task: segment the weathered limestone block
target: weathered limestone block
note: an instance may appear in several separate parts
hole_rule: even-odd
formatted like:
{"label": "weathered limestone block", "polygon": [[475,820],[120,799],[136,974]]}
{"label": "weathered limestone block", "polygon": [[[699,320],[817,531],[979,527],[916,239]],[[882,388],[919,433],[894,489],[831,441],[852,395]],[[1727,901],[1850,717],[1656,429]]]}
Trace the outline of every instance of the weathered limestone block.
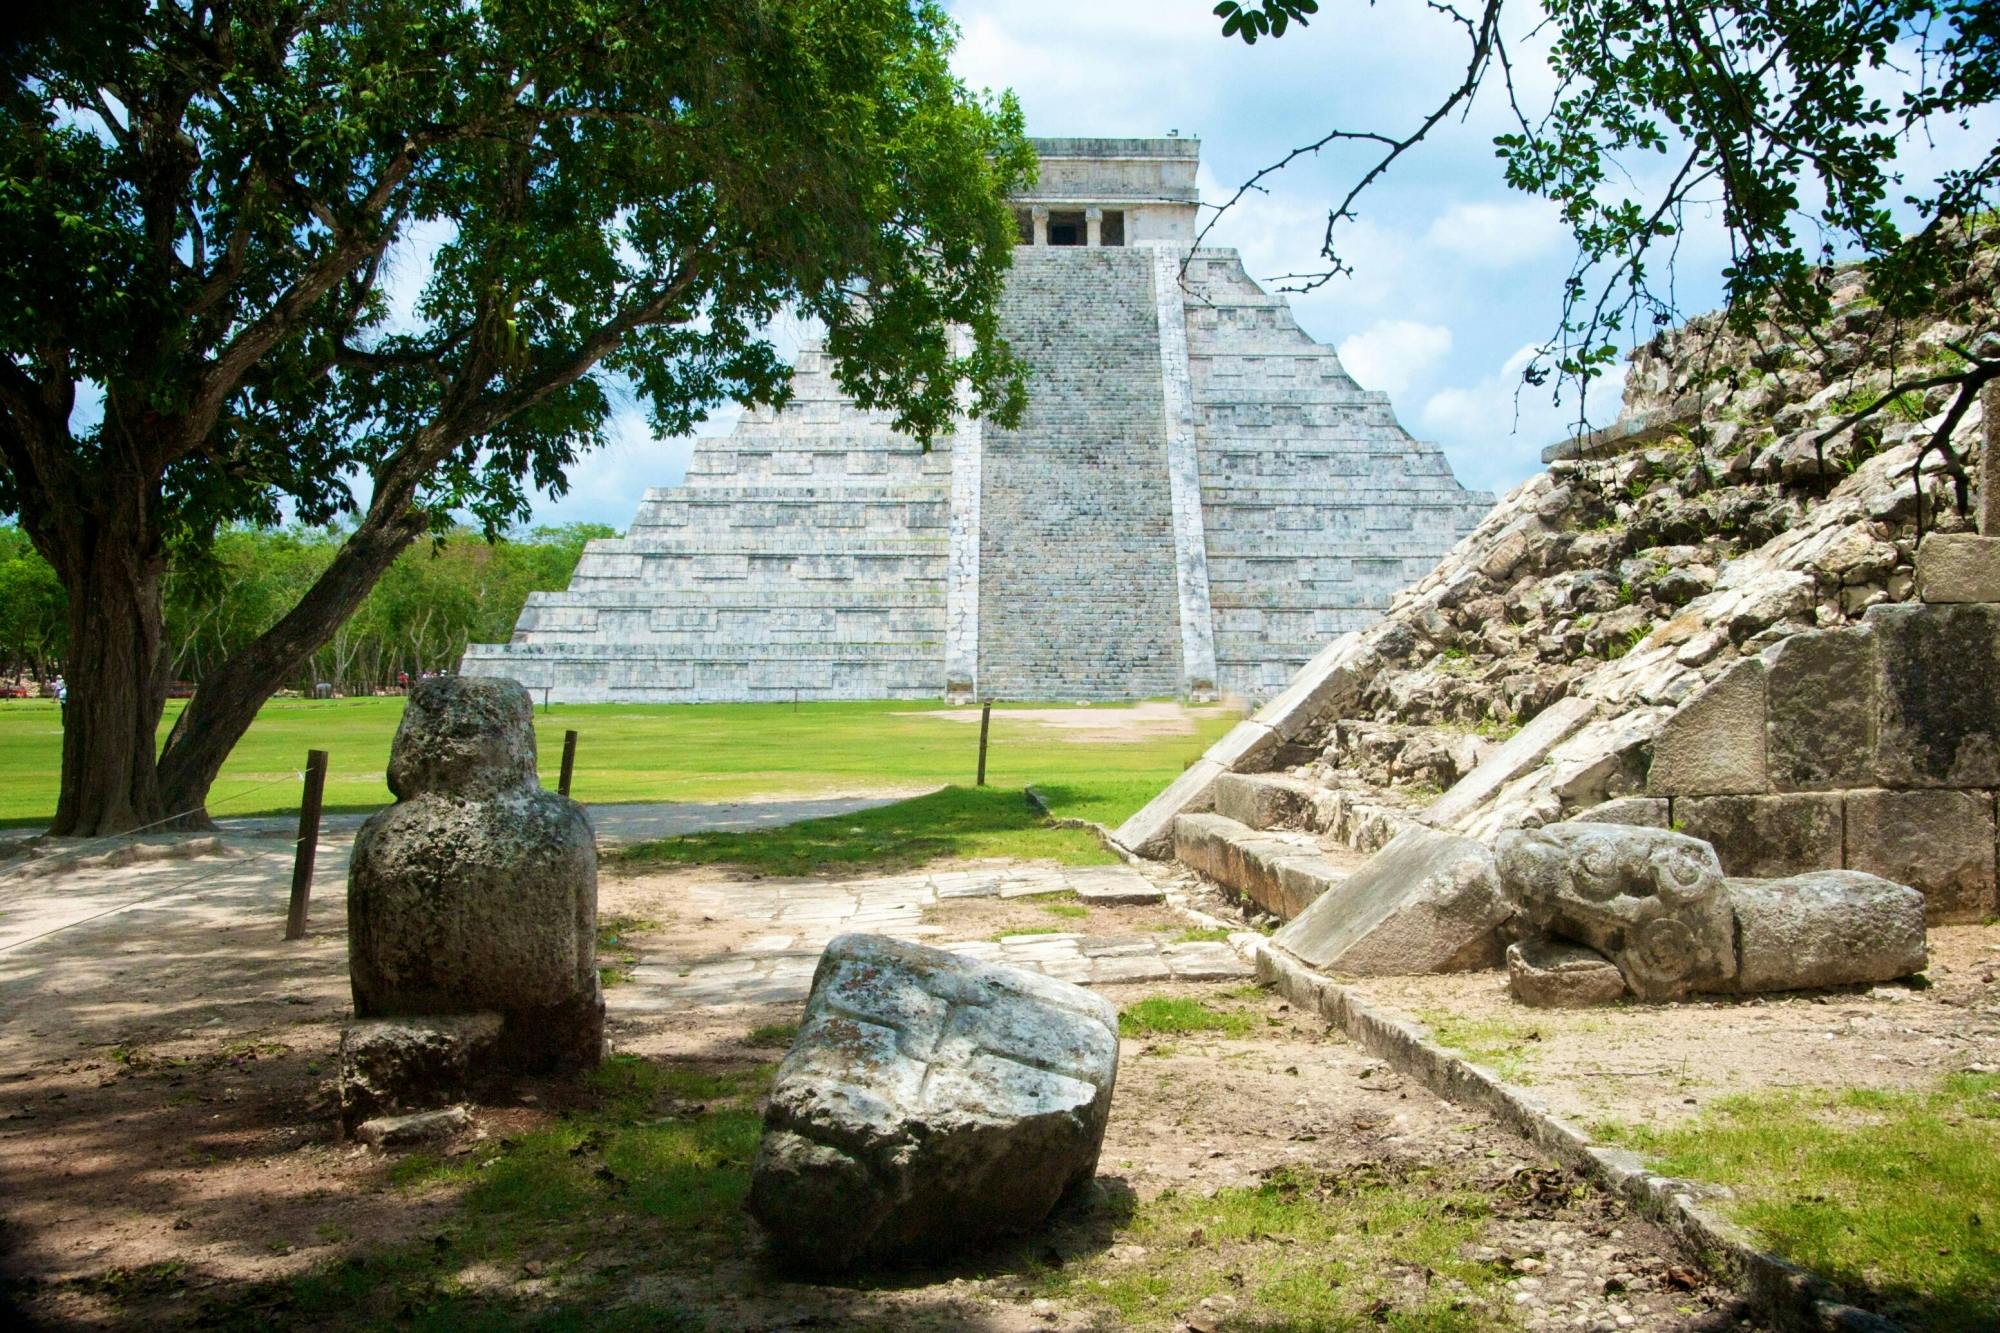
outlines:
{"label": "weathered limestone block", "polygon": [[467,798],[497,795],[521,786],[539,785],[531,699],[524,688],[512,681],[487,677],[453,676],[421,681],[413,688],[393,742],[387,773],[388,787],[399,800],[435,793]]}
{"label": "weathered limestone block", "polygon": [[1740,590],[1736,604],[1728,615],[1727,626],[1732,641],[1741,643],[1778,622],[1803,616],[1811,610],[1816,600],[1815,584],[1811,576],[1795,571],[1770,571],[1760,575]]}
{"label": "weathered limestone block", "polygon": [[498,1014],[469,1015],[364,1021],[343,1029],[339,1052],[338,1091],[342,1129],[354,1135],[364,1121],[441,1106],[467,1098],[478,1071],[498,1043],[502,1024]]}
{"label": "weathered limestone block", "polygon": [[1377,852],[1412,822],[1405,811],[1369,799],[1367,794],[1343,789],[1321,791],[1314,799],[1312,822],[1314,828],[1347,847],[1360,852]]}
{"label": "weathered limestone block", "polygon": [[1351,875],[1326,890],[1273,937],[1273,942],[1314,968],[1356,975],[1405,975],[1474,970],[1500,961],[1499,926],[1511,915],[1494,872],[1492,855],[1482,843],[1420,826],[1406,828]]}
{"label": "weathered limestone block", "polygon": [[1918,594],[1925,603],[2000,603],[2000,534],[1988,535],[1934,533],[1926,536],[1917,549],[1914,568]]}
{"label": "weathered limestone block", "polygon": [[1766,757],[1767,707],[1767,666],[1761,659],[1751,658],[1738,661],[1679,709],[1654,739],[1647,791],[1658,797],[1761,792],[1770,789]]}
{"label": "weathered limestone block", "polygon": [[1876,780],[1879,785],[1891,787],[2000,787],[2000,673],[1993,665],[2000,657],[2000,605],[1898,605],[1872,607],[1864,622],[1875,630],[1878,647]]}
{"label": "weathered limestone block", "polygon": [[1079,901],[1088,906],[1123,906],[1152,904],[1164,901],[1165,893],[1159,886],[1122,866],[1097,869],[1079,868],[1069,870],[1067,878]]}
{"label": "weathered limestone block", "polygon": [[1352,871],[1330,858],[1312,851],[1282,857],[1275,862],[1277,895],[1269,910],[1281,919],[1288,921],[1297,917],[1322,895],[1345,880]]}
{"label": "weathered limestone block", "polygon": [[504,1020],[500,1059],[524,1070],[595,1065],[602,1051],[603,1002],[595,971],[596,857],[592,831],[580,805],[540,787],[535,775],[531,702],[514,681],[445,676],[414,687],[392,747],[390,782],[399,802],[367,820],[357,836],[351,862],[348,902],[350,972],[357,1016],[368,1018],[498,1012]]}
{"label": "weathered limestone block", "polygon": [[1869,784],[1873,764],[1875,711],[1870,685],[1875,677],[1874,635],[1866,626],[1796,634],[1768,650],[1768,765],[1772,788],[1778,791],[1821,791]]}
{"label": "weathered limestone block", "polygon": [[1761,796],[1718,796],[1678,798],[1673,803],[1674,818],[1684,832],[1713,846],[1726,873],[1740,876],[1775,877],[1840,866],[1843,859],[1843,823],[1841,794],[1802,793]]}
{"label": "weathered limestone block", "polygon": [[1121,846],[1138,855],[1153,859],[1163,859],[1172,854],[1175,822],[1183,813],[1198,813],[1212,809],[1214,780],[1227,770],[1217,761],[1204,757],[1191,765],[1115,830],[1113,838]]}
{"label": "weathered limestone block", "polygon": [[1337,875],[1309,841],[1258,832],[1218,813],[1183,815],[1175,823],[1174,855],[1183,864],[1247,896],[1264,910],[1287,920],[1299,914]]}
{"label": "weathered limestone block", "polygon": [[1682,998],[1691,991],[1720,988],[1737,974],[1732,921],[1716,851],[1694,838],[1655,828],[1584,823],[1564,823],[1503,834],[1497,846],[1498,869],[1508,900],[1529,924],[1553,935],[1588,945],[1614,962],[1636,995],[1651,1000]]}
{"label": "weathered limestone block", "polygon": [[357,1141],[385,1149],[412,1146],[451,1137],[471,1127],[474,1118],[464,1106],[450,1106],[444,1108],[402,1115],[375,1118],[360,1123],[350,1132]]}
{"label": "weathered limestone block", "polygon": [[1594,950],[1543,935],[1509,945],[1506,956],[1509,995],[1517,1002],[1531,1007],[1554,1008],[1590,1007],[1614,1002],[1626,993],[1626,980],[1615,964]]}
{"label": "weathered limestone block", "polygon": [[1530,534],[1543,526],[1537,517],[1524,515],[1515,519],[1488,543],[1479,571],[1486,580],[1497,582],[1503,580],[1513,571],[1527,553],[1530,543]]}
{"label": "weathered limestone block", "polygon": [[1306,781],[1279,774],[1220,774],[1215,783],[1215,811],[1252,829],[1270,829],[1304,826],[1311,818],[1312,801],[1319,788]]}
{"label": "weathered limestone block", "polygon": [[1289,684],[1254,713],[1250,720],[1269,728],[1281,741],[1292,741],[1318,719],[1352,699],[1372,673],[1373,655],[1363,647],[1360,633],[1351,631],[1325,646],[1294,675]]}
{"label": "weathered limestone block", "polygon": [[1911,888],[1858,871],[1831,869],[1775,880],[1732,880],[1728,887],[1737,927],[1740,966],[1735,988],[1744,992],[1811,988],[1885,981],[1919,972],[1927,965],[1924,897]]}
{"label": "weathered limestone block", "polygon": [[1932,923],[1978,921],[1996,912],[1995,813],[1992,793],[1948,790],[1902,791],[1866,790],[1845,793],[1846,866],[1913,887],[1923,895],[1928,918]]}
{"label": "weathered limestone block", "polygon": [[1070,983],[886,938],[851,934],[833,939],[820,960],[798,1038],[776,1074],[747,1204],[782,1262],[805,1270],[833,1273],[866,1262],[927,1259],[999,1235],[1039,1226],[1064,1194],[1094,1178],[1118,1067],[1117,1014],[1107,1000]]}
{"label": "weathered limestone block", "polygon": [[1662,828],[1669,828],[1671,821],[1669,800],[1656,797],[1619,797],[1574,814],[1569,822],[1607,823]]}
{"label": "weathered limestone block", "polygon": [[1215,762],[1230,771],[1258,771],[1269,766],[1267,762],[1283,742],[1269,726],[1247,719],[1238,723],[1205,753],[1204,758]]}
{"label": "weathered limestone block", "polygon": [[1553,775],[1551,790],[1565,807],[1593,806],[1610,797],[1644,789],[1648,768],[1647,754],[1661,727],[1672,715],[1671,709],[1639,706],[1592,722],[1552,750],[1547,759]]}

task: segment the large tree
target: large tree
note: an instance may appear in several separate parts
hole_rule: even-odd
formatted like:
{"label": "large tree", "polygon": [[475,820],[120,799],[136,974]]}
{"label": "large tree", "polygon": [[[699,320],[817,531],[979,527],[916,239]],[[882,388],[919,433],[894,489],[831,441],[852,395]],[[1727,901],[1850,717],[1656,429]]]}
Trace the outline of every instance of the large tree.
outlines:
{"label": "large tree", "polygon": [[[762,331],[787,308],[824,324],[842,388],[924,440],[947,425],[963,383],[975,412],[1009,418],[1022,406],[1021,371],[997,334],[994,312],[1014,234],[1003,196],[1033,170],[1016,107],[974,98],[949,74],[950,22],[927,0],[356,0],[73,0],[41,12],[42,33],[9,48],[0,122],[0,514],[14,514],[68,592],[70,702],[55,832],[91,835],[201,811],[210,783],[261,702],[352,613],[401,550],[466,513],[493,527],[521,517],[532,488],[561,491],[566,467],[600,439],[616,377],[637,388],[659,433],[682,433],[719,401],[781,402],[789,374]],[[270,631],[205,672],[199,692],[155,753],[170,656],[163,633],[162,578],[169,561],[196,562],[228,522],[322,521],[354,508],[366,496],[335,559]],[[419,299],[398,309],[387,283],[428,261]]]}
{"label": "large tree", "polygon": [[[1917,391],[1943,390],[1947,408],[1928,445],[1957,470],[1949,438],[1984,386],[2000,378],[2000,331],[1992,327],[1990,294],[1967,291],[1968,238],[1991,227],[2000,193],[2000,142],[1975,142],[1970,157],[1911,180],[1902,164],[1937,131],[1963,130],[2000,98],[2000,5],[1991,0],[1470,0],[1406,0],[1413,20],[1440,19],[1460,38],[1462,63],[1447,64],[1433,103],[1406,125],[1315,125],[1310,139],[1245,182],[1223,211],[1293,162],[1341,146],[1359,146],[1363,159],[1345,195],[1327,211],[1319,268],[1282,277],[1286,290],[1309,290],[1351,271],[1341,246],[1363,198],[1434,132],[1486,97],[1505,107],[1512,128],[1494,140],[1508,184],[1556,203],[1577,244],[1559,326],[1524,373],[1528,383],[1585,386],[1633,339],[1678,321],[1674,262],[1691,215],[1715,209],[1728,238],[1723,328],[1818,367],[1839,366],[1823,338],[1838,263],[1860,264],[1884,329],[1938,314],[1968,322],[1951,361],[1908,371],[1826,433],[1831,435]],[[1318,0],[1224,0],[1213,8],[1225,35],[1249,43],[1296,34],[1321,17]],[[1524,47],[1545,48],[1554,90],[1536,100],[1538,81],[1515,78]]]}

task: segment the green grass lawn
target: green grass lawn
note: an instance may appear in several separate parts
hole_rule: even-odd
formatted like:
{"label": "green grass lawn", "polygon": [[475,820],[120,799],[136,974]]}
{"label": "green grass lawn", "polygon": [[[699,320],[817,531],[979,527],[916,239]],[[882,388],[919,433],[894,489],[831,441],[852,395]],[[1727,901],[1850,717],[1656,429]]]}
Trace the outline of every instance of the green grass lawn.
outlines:
{"label": "green grass lawn", "polygon": [[1834,1280],[1855,1299],[1913,1329],[1971,1333],[2000,1324],[2000,1075],[1954,1074],[1934,1088],[1914,1090],[1787,1090],[1719,1099],[1694,1119],[1666,1128],[1609,1123],[1598,1126],[1599,1137],[1634,1148],[1667,1174],[1728,1185],[1734,1196],[1721,1206],[1781,1256]]}
{"label": "green grass lawn", "polygon": [[748,832],[712,832],[671,837],[622,849],[618,859],[633,867],[727,865],[772,875],[799,876],[833,873],[893,873],[942,859],[1006,858],[1051,860],[1071,866],[1116,862],[1088,830],[1051,827],[1047,818],[1029,804],[1019,787],[954,787],[863,811]]}
{"label": "green grass lawn", "polygon": [[[580,732],[573,796],[586,802],[727,800],[755,796],[821,796],[881,789],[972,785],[979,726],[927,716],[946,706],[906,701],[798,705],[560,705],[536,715],[544,782],[554,787],[566,728]],[[1145,801],[1226,730],[1234,718],[1219,709],[1199,714],[1196,734],[1099,741],[1012,716],[1002,705],[994,710],[988,765],[989,792],[959,792],[956,817],[963,826],[967,802],[987,812],[971,821],[1040,823],[1012,810],[1031,783],[1061,816],[1116,824]],[[328,810],[369,810],[390,801],[383,774],[402,699],[321,700],[272,700],[225,766],[211,794],[210,810],[217,815],[293,812],[298,801],[297,773],[310,747],[329,751]],[[60,758],[60,720],[53,702],[0,700],[0,824],[33,825],[53,814]],[[161,725],[164,737],[181,705],[175,702]]]}

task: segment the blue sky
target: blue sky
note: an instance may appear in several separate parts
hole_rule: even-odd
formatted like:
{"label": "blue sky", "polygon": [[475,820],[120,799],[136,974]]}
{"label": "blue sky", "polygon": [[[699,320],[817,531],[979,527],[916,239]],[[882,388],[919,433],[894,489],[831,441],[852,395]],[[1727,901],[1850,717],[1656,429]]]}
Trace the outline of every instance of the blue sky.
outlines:
{"label": "blue sky", "polygon": [[[1209,0],[949,0],[963,34],[954,66],[973,88],[1012,88],[1021,99],[1032,134],[1138,136],[1178,131],[1203,141],[1203,197],[1220,203],[1251,173],[1334,126],[1402,132],[1432,106],[1463,72],[1464,46],[1452,25],[1412,0],[1327,4],[1309,28],[1253,47],[1220,38]],[[1305,329],[1337,351],[1363,386],[1388,391],[1411,433],[1440,443],[1464,484],[1502,492],[1538,469],[1540,448],[1570,432],[1577,404],[1551,402],[1549,389],[1517,391],[1528,352],[1554,330],[1571,248],[1551,205],[1506,189],[1490,140],[1506,128],[1501,100],[1489,91],[1465,121],[1443,125],[1365,196],[1342,244],[1357,272],[1291,301]],[[1328,207],[1368,159],[1357,149],[1301,160],[1223,218],[1208,239],[1241,250],[1251,275],[1260,279],[1313,266]],[[655,439],[636,408],[618,413],[611,444],[574,468],[570,495],[538,506],[537,521],[627,524],[645,487],[679,482],[693,442]],[[1714,305],[1725,251],[1715,219],[1696,217],[1683,243],[1678,289],[1685,310]],[[1540,14],[1525,4],[1507,26],[1524,95],[1548,94],[1550,74],[1525,36]],[[2000,134],[2000,119],[1990,114],[1925,154],[1957,157]],[[1599,425],[1617,414],[1616,381],[1593,393],[1589,416]],[[723,412],[703,431],[726,431],[731,413]]]}

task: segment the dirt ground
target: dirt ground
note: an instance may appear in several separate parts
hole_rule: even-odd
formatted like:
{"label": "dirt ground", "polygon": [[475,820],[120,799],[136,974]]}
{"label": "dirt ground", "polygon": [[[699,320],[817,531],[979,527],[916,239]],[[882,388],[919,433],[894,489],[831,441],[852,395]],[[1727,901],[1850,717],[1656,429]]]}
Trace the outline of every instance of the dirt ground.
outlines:
{"label": "dirt ground", "polygon": [[[0,980],[0,1270],[31,1321],[55,1327],[195,1326],[228,1321],[272,1281],[336,1271],[384,1248],[435,1246],[448,1269],[448,1235],[463,1206],[463,1186],[399,1184],[397,1159],[335,1140],[332,1082],[339,1027],[349,1016],[338,892],[323,894],[306,941],[284,944],[261,904],[254,917],[224,910],[81,928],[57,960],[11,961]],[[666,1299],[707,1327],[1071,1329],[1130,1326],[1199,1329],[1266,1327],[1227,1293],[1238,1268],[1285,1255],[1277,1236],[1224,1246],[1184,1237],[1172,1261],[1213,1275],[1224,1292],[1193,1307],[1126,1321],[1090,1296],[1125,1265],[1161,1261],[1121,1238],[1129,1212],[1160,1199],[1250,1186],[1305,1167],[1331,1181],[1392,1169],[1494,1200],[1473,1256],[1502,1275],[1505,1319],[1527,1329],[1720,1329],[1752,1326],[1653,1229],[1610,1200],[1560,1176],[1520,1140],[1436,1099],[1271,995],[1238,984],[1163,984],[1106,990],[1122,1006],[1149,995],[1199,995],[1253,1015],[1249,1034],[1132,1038],[1125,1043],[1097,1194],[1018,1248],[957,1267],[829,1286],[797,1284],[767,1270],[735,1214],[715,1224],[740,1241],[680,1253],[607,1221],[584,1262],[619,1300]],[[765,1067],[782,1052],[748,1043],[753,1033],[796,1020],[796,1005],[746,1005],[615,1016],[609,1033],[620,1052],[696,1070]],[[481,1151],[552,1122],[576,1096],[564,1085],[528,1085],[478,1107],[478,1127],[446,1152]],[[674,901],[679,875],[606,882],[603,912],[653,918],[662,937],[703,925]],[[1046,916],[1033,902],[973,900],[937,911],[952,938],[975,938]],[[531,1310],[550,1280],[534,1262],[512,1271],[451,1271],[451,1282]],[[1153,929],[1161,908],[1131,908],[1085,919],[1083,930]],[[1068,1288],[1051,1282],[1064,1271],[1084,1274]]]}
{"label": "dirt ground", "polygon": [[1936,926],[1929,931],[1930,964],[1921,983],[1900,982],[1845,990],[1708,998],[1672,1005],[1627,1004],[1584,1010],[1530,1010],[1510,1001],[1503,972],[1366,980],[1353,984],[1380,1005],[1429,1024],[1444,1042],[1481,1055],[1510,1081],[1530,1088],[1557,1113],[1584,1125],[1605,1119],[1656,1126],[1696,1112],[1716,1097],[1776,1088],[1834,1087],[1890,1090],[1933,1085],[1949,1072],[2000,1072],[2000,925]]}
{"label": "dirt ground", "polygon": [[[1497,1263],[1525,1262],[1514,1312],[1524,1328],[1752,1329],[1760,1327],[1678,1254],[1662,1233],[1601,1194],[1559,1180],[1538,1153],[1478,1115],[1452,1108],[1272,995],[1241,1001],[1256,1012],[1261,1026],[1249,1039],[1152,1038],[1122,1041],[1119,1082],[1099,1169],[1099,1188],[1115,1197],[1155,1198],[1168,1191],[1207,1192],[1256,1184],[1291,1166],[1340,1172],[1386,1161],[1427,1166],[1484,1191],[1528,1190],[1519,1208],[1499,1209],[1483,1245]],[[807,1327],[825,1319],[837,1326],[1011,1330],[1115,1328],[1102,1311],[1046,1298],[1024,1268],[1096,1255],[1118,1262],[1115,1227],[1086,1209],[1062,1217],[1023,1254],[1006,1255],[996,1264],[911,1274],[889,1289],[807,1285],[774,1279],[748,1254],[680,1289],[724,1328]],[[667,1059],[693,1058],[724,1048],[758,1026],[795,1017],[789,1007],[743,1006],[626,1033],[627,1050]],[[1103,989],[1121,1007],[1151,996],[1242,996],[1242,987],[1161,984]],[[1232,1322],[1224,1308],[1186,1311],[1166,1328],[1259,1327]]]}
{"label": "dirt ground", "polygon": [[[1010,723],[1028,723],[1062,735],[1064,740],[1075,743],[1102,743],[1156,736],[1192,735],[1197,731],[1196,720],[1241,710],[1223,705],[1192,708],[1172,701],[1152,701],[1123,706],[1054,709],[1006,708],[998,716]],[[907,714],[959,725],[977,725],[981,715],[978,709],[962,708]]]}

